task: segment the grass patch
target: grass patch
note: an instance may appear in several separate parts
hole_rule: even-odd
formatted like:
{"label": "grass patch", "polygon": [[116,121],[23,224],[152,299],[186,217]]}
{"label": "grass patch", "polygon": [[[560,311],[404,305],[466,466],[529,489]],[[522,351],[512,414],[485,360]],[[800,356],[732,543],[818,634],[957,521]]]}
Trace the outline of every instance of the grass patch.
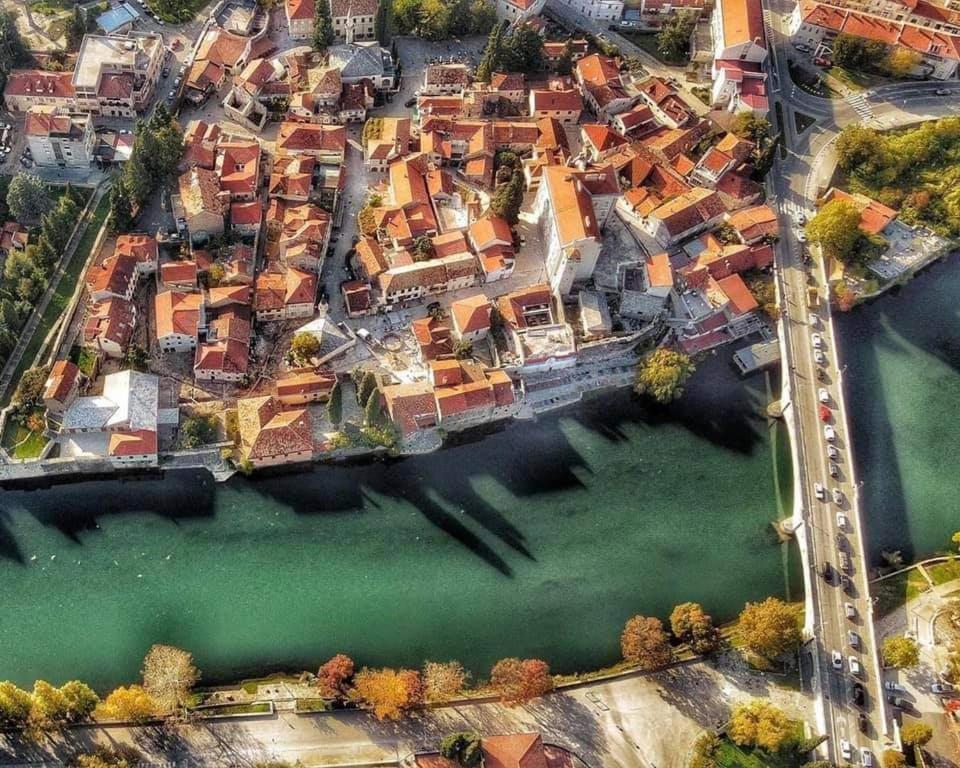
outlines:
{"label": "grass patch", "polygon": [[662,63],[673,66],[682,66],[688,63],[688,59],[683,59],[673,60],[665,58],[663,54],[658,49],[656,32],[624,31],[618,31],[619,34]]}
{"label": "grass patch", "polygon": [[312,698],[308,699],[297,699],[296,704],[296,711],[301,712],[322,712],[331,710],[332,708],[329,702],[321,698]]}
{"label": "grass patch", "polygon": [[916,568],[873,584],[873,591],[877,601],[875,608],[877,619],[902,606],[909,600],[917,597],[930,586]]}
{"label": "grass patch", "polygon": [[203,717],[230,715],[257,714],[268,713],[272,710],[269,702],[254,702],[256,703],[222,705],[207,707],[196,712]]}
{"label": "grass patch", "polygon": [[691,92],[707,106],[712,106],[711,97],[711,92],[709,88],[704,86],[696,86],[691,88]]}
{"label": "grass patch", "polygon": [[939,563],[925,568],[935,585],[940,585],[955,579],[960,579],[960,561],[954,558],[947,562]]}
{"label": "grass patch", "polygon": [[778,752],[767,752],[761,749],[740,747],[723,735],[716,757],[717,764],[723,768],[797,768],[807,762],[807,753],[800,751],[805,741],[802,721],[793,721],[793,732],[784,746]]}
{"label": "grass patch", "polygon": [[851,90],[860,92],[882,84],[893,82],[889,79],[847,68],[835,64],[827,70],[828,76],[838,81]]}
{"label": "grass patch", "polygon": [[4,404],[8,403],[18,381],[26,370],[31,367],[48,333],[53,326],[64,314],[69,304],[80,276],[98,233],[109,213],[109,195],[104,195],[94,212],[68,266],[65,271],[55,292],[41,318],[40,322],[27,347],[23,356],[14,372],[8,392],[4,399]]}
{"label": "grass patch", "polygon": [[285,682],[294,683],[299,682],[297,677],[278,673],[273,675],[257,678],[246,679],[241,681],[240,686],[243,691],[250,695],[256,695],[258,690],[259,685],[277,684]]}
{"label": "grass patch", "polygon": [[96,355],[90,348],[76,345],[70,351],[69,359],[77,365],[81,372],[89,378],[93,377],[96,364]]}
{"label": "grass patch", "polygon": [[[32,431],[12,418],[7,418],[1,440],[4,448],[13,459],[33,459],[39,456],[47,442],[47,438],[43,436],[42,431]],[[42,415],[44,408],[37,408],[33,410]]]}

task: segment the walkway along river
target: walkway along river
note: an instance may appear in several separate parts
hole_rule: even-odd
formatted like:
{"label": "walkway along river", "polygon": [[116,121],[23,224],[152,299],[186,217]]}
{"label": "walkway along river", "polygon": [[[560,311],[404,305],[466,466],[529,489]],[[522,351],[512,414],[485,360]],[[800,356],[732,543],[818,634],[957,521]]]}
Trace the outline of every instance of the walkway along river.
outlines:
{"label": "walkway along river", "polygon": [[542,656],[558,671],[586,670],[616,660],[621,625],[633,612],[666,616],[674,603],[698,599],[719,619],[732,618],[746,600],[802,589],[788,545],[779,545],[770,522],[789,513],[776,499],[791,499],[789,452],[779,425],[769,427],[763,414],[771,391],[763,375],[741,382],[731,369],[728,350],[703,362],[683,401],[665,412],[650,413],[627,392],[609,394],[535,422],[521,422],[468,438],[431,456],[345,467],[318,466],[314,471],[214,484],[206,474],[174,474],[161,479],[89,482],[0,495],[0,582],[3,586],[0,630],[0,676],[28,685],[37,676],[57,682],[78,676],[101,688],[137,678],[140,659],[151,643],[162,640],[193,650],[208,683],[272,669],[312,667],[338,650],[350,653],[362,664],[420,665],[425,659],[459,659],[479,675],[503,655]]}

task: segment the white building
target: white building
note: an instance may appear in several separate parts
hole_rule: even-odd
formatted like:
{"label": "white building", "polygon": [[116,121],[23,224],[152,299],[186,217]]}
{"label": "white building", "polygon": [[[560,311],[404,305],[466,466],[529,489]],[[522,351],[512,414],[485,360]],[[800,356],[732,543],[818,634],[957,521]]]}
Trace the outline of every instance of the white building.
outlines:
{"label": "white building", "polygon": [[539,15],[546,4],[546,0],[496,0],[495,6],[498,18],[502,20],[506,20],[513,24],[519,23],[529,18]]}
{"label": "white building", "polygon": [[606,21],[618,21],[622,17],[624,5],[623,0],[559,0],[562,4],[567,6],[583,16],[588,18]]}
{"label": "white building", "polygon": [[28,109],[24,130],[33,159],[37,165],[48,166],[86,167],[93,161],[96,142],[96,137],[91,116],[81,113],[70,113],[53,106],[35,106]]}

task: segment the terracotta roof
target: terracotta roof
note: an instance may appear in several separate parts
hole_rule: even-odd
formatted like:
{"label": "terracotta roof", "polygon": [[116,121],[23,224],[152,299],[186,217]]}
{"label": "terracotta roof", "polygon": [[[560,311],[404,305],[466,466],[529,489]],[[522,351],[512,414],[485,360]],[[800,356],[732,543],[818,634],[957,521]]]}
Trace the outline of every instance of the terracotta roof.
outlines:
{"label": "terracotta roof", "polygon": [[450,309],[455,327],[460,334],[472,333],[481,330],[489,329],[492,307],[490,300],[482,292],[471,296],[451,302]]}
{"label": "terracotta roof", "polygon": [[843,200],[853,203],[861,213],[861,218],[859,224],[860,229],[869,234],[876,235],[883,231],[898,215],[897,211],[864,195],[852,195],[836,188],[831,188],[824,197],[823,204],[836,200]]}
{"label": "terracotta roof", "polygon": [[436,359],[439,355],[449,355],[453,351],[450,325],[431,316],[417,319],[411,322],[411,329],[419,347],[423,358],[428,361]]}
{"label": "terracotta roof", "polygon": [[662,205],[649,215],[654,218],[660,219],[671,236],[676,236],[710,219],[721,215],[725,209],[718,195],[713,191],[697,187],[685,193]]}
{"label": "terracotta roof", "polygon": [[234,375],[246,373],[249,365],[249,351],[251,328],[248,316],[250,311],[244,307],[220,313],[209,323],[206,340],[197,346],[194,365],[194,369]]}
{"label": "terracotta roof", "polygon": [[507,221],[493,214],[489,214],[479,219],[469,226],[468,231],[469,236],[476,249],[481,251],[499,242],[512,248],[513,238],[511,228]]}
{"label": "terracotta roof", "polygon": [[613,59],[596,54],[592,54],[581,59],[576,64],[576,71],[581,82],[588,83],[599,86],[607,85],[611,82],[620,83],[620,77],[619,68]]}
{"label": "terracotta roof", "polygon": [[69,394],[77,380],[80,374],[79,368],[73,362],[66,360],[58,360],[53,365],[46,381],[43,397],[44,400],[51,399],[62,403]]}
{"label": "terracotta roof", "polygon": [[111,298],[91,305],[84,323],[83,336],[85,342],[90,343],[100,340],[112,342],[124,350],[131,339],[135,324],[135,306],[124,298]]}
{"label": "terracotta roof", "polygon": [[115,247],[115,253],[132,257],[139,263],[157,263],[159,254],[157,241],[153,236],[142,234],[125,234],[117,236]]}
{"label": "terracotta roof", "polygon": [[121,457],[139,455],[156,454],[158,449],[157,433],[153,430],[141,429],[142,430],[115,432],[111,433],[108,443],[108,455]]}
{"label": "terracotta roof", "polygon": [[115,295],[122,296],[126,294],[135,273],[137,261],[133,256],[116,252],[105,258],[101,264],[92,266],[88,269],[85,279],[88,290],[92,293],[108,292]]}
{"label": "terracotta roof", "polygon": [[670,263],[669,254],[663,252],[648,257],[645,261],[648,280],[651,287],[666,288],[672,288],[674,283],[673,270]]}
{"label": "terracotta roof", "polygon": [[206,59],[228,69],[234,69],[250,43],[250,39],[218,27],[213,26],[204,36],[197,52],[196,59],[198,61]]}
{"label": "terracotta roof", "polygon": [[545,282],[523,288],[500,297],[497,301],[498,310],[506,323],[515,328],[527,328],[526,310],[531,307],[539,307],[543,305],[550,307],[549,316],[553,316],[552,303],[552,294],[549,287]]}
{"label": "terracotta roof", "polygon": [[555,118],[550,117],[538,119],[536,123],[539,133],[536,143],[536,147],[547,148],[553,148],[561,150],[566,153],[569,153],[569,145],[566,133],[561,123]]}
{"label": "terracotta roof", "polygon": [[484,757],[484,768],[548,768],[543,742],[539,734],[531,733],[500,736],[490,736],[484,737],[481,743]]}
{"label": "terracotta roof", "polygon": [[230,205],[230,221],[233,226],[246,226],[260,224],[263,211],[259,200],[243,202],[235,202]]}
{"label": "terracotta roof", "polygon": [[4,94],[15,96],[41,96],[65,99],[75,98],[75,90],[72,83],[73,71],[61,72],[50,72],[43,70],[13,70],[7,77]]}
{"label": "terracotta roof", "polygon": [[400,431],[405,435],[416,431],[424,426],[433,426],[436,422],[436,404],[433,392],[433,387],[426,381],[393,385],[383,387],[382,393],[392,419]]}
{"label": "terracotta roof", "polygon": [[597,152],[602,153],[627,144],[626,139],[605,125],[597,124],[586,124],[581,126],[581,130],[585,138]]}
{"label": "terracotta roof", "polygon": [[38,105],[30,108],[27,112],[24,125],[24,133],[29,136],[40,136],[44,137],[57,136],[72,137],[76,139],[81,138],[83,130],[78,121],[86,121],[90,119],[85,116],[77,116],[77,119],[67,113],[62,112],[58,107],[47,105]]}
{"label": "terracotta roof", "polygon": [[426,68],[424,77],[426,85],[440,85],[457,84],[468,85],[471,81],[470,69],[464,64],[434,64]]}
{"label": "terracotta roof", "polygon": [[491,90],[500,91],[525,91],[525,78],[524,74],[515,72],[506,73],[498,72],[492,75],[490,82],[490,86]]}
{"label": "terracotta roof", "polygon": [[272,310],[293,305],[312,304],[316,294],[316,276],[293,267],[289,267],[282,271],[269,271],[261,272],[257,277],[254,304],[256,311]]}
{"label": "terracotta roof", "polygon": [[290,20],[313,20],[315,15],[315,5],[314,0],[285,0],[285,5],[286,13]]}
{"label": "terracotta roof", "polygon": [[578,178],[570,169],[560,166],[549,166],[544,169],[543,175],[549,191],[558,238],[561,246],[587,238],[599,238],[599,229],[590,194]]}
{"label": "terracotta roof", "polygon": [[729,299],[731,308],[737,316],[745,314],[758,308],[758,303],[739,274],[734,274],[717,281],[718,286]]}
{"label": "terracotta roof", "polygon": [[192,261],[174,261],[165,263],[161,265],[161,281],[164,285],[169,284],[181,285],[185,283],[196,285],[198,271],[196,262]]}
{"label": "terracotta roof", "polygon": [[719,0],[722,19],[724,45],[731,46],[752,42],[766,48],[762,9],[760,0]]}
{"label": "terracotta roof", "polygon": [[765,236],[772,236],[778,233],[778,223],[776,214],[768,205],[759,205],[742,209],[730,215],[727,222],[737,230],[745,241],[751,242]]}
{"label": "terracotta roof", "polygon": [[104,73],[101,77],[97,90],[97,95],[101,98],[115,100],[128,100],[132,98],[134,87],[134,75],[131,73]]}
{"label": "terracotta roof", "polygon": [[224,67],[219,63],[205,59],[199,59],[192,64],[187,74],[186,81],[187,86],[200,91],[205,91],[208,89],[216,88],[223,82],[225,75]]}
{"label": "terracotta roof", "polygon": [[217,167],[220,178],[220,187],[235,196],[248,196],[257,194],[259,185],[259,168],[261,148],[258,141],[234,141],[232,142],[221,142],[218,148]]}
{"label": "terracotta roof", "polygon": [[155,297],[155,314],[156,338],[161,339],[174,334],[196,337],[201,317],[202,296],[198,293],[174,291],[159,292]]}
{"label": "terracotta roof", "polygon": [[311,124],[291,122],[281,122],[276,144],[278,151],[295,152],[318,151],[341,153],[345,151],[346,139],[346,132],[343,126]]}
{"label": "terracotta roof", "polygon": [[331,13],[332,17],[361,16],[376,16],[378,8],[378,0],[331,0]]}
{"label": "terracotta roof", "polygon": [[278,400],[270,395],[265,397],[243,398],[237,400],[238,423],[242,450],[249,459],[254,460],[297,455],[314,451],[310,415],[305,409],[283,410]]}
{"label": "terracotta roof", "polygon": [[278,397],[303,395],[317,393],[327,394],[333,389],[337,380],[336,374],[332,371],[315,371],[284,377],[276,381],[276,392]]}
{"label": "terracotta roof", "polygon": [[202,212],[208,212],[216,215],[223,216],[229,207],[225,196],[221,196],[217,172],[198,167],[196,167],[179,176],[178,183],[181,200],[184,210],[189,217]]}
{"label": "terracotta roof", "polygon": [[369,280],[373,280],[381,273],[387,269],[388,265],[381,246],[375,238],[369,237],[362,237],[356,247],[356,254],[364,273]]}

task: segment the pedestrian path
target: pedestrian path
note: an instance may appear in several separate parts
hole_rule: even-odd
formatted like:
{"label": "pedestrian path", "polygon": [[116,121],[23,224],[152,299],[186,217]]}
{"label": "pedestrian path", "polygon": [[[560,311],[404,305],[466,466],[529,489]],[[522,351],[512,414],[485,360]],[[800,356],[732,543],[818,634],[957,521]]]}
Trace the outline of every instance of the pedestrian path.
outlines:
{"label": "pedestrian path", "polygon": [[868,121],[874,118],[872,109],[866,97],[861,93],[848,93],[845,99],[846,101],[863,121]]}

